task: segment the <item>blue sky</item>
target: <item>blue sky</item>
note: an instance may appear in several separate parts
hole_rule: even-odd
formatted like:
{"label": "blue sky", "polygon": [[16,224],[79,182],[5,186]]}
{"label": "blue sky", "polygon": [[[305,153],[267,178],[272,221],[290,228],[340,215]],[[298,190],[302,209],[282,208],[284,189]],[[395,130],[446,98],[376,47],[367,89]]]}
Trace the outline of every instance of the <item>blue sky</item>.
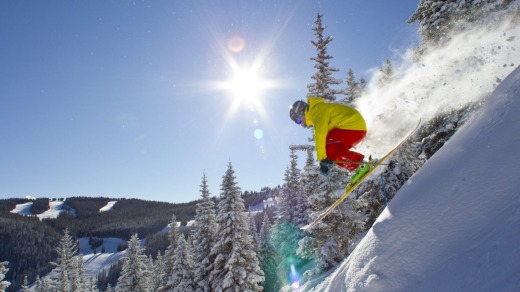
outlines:
{"label": "blue sky", "polygon": [[[304,98],[314,70],[311,58],[317,53],[309,41],[314,39],[312,28],[318,12],[324,13],[325,34],[335,37],[327,49],[333,58],[330,65],[341,69],[336,78],[344,79],[350,67],[357,77],[370,78],[369,71],[417,41],[417,27],[405,22],[416,9],[418,1],[400,1],[398,5],[388,0],[366,1],[339,1],[0,1],[0,79],[0,198],[28,196],[47,197],[88,196],[129,197],[171,202],[188,202],[199,198],[202,175],[206,173],[212,195],[218,197],[223,176],[230,161],[243,191],[282,184],[285,170],[289,162],[289,145],[306,142],[309,132],[294,124],[288,117],[288,109],[295,100]],[[249,82],[239,97],[234,92],[236,75],[248,75],[248,71],[257,77],[257,83]]]}

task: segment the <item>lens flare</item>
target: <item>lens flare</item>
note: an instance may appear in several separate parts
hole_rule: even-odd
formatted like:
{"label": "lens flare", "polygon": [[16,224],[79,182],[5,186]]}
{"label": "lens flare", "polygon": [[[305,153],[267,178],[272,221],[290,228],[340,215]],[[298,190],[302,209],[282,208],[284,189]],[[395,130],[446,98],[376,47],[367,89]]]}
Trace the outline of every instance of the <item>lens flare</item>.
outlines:
{"label": "lens flare", "polygon": [[234,35],[230,37],[227,42],[227,46],[228,50],[234,53],[238,53],[244,50],[245,46],[245,40],[241,37],[237,35]]}
{"label": "lens flare", "polygon": [[257,139],[262,139],[263,137],[263,131],[260,129],[256,129],[254,132],[254,137]]}
{"label": "lens flare", "polygon": [[300,278],[299,274],[296,269],[293,263],[290,266],[290,278],[291,288],[294,290],[300,288]]}

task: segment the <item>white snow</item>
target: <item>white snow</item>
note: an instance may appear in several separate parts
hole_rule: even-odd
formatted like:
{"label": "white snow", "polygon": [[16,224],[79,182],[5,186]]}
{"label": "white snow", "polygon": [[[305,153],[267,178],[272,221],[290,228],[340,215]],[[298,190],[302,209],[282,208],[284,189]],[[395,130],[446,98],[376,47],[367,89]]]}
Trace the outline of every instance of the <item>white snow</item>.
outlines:
{"label": "white snow", "polygon": [[516,68],[494,92],[479,112],[446,143],[401,189],[350,256],[321,284],[313,291],[520,291],[520,186],[518,175],[520,171],[520,68]]}
{"label": "white snow", "polygon": [[[195,222],[195,220],[191,220],[186,222],[186,226],[180,225],[183,223],[179,221],[177,221],[175,222],[175,226],[180,229],[178,230],[190,229]],[[165,233],[169,232],[171,228],[171,224],[168,224],[167,226],[163,228],[160,232],[165,232]]]}
{"label": "white snow", "polygon": [[56,219],[59,215],[60,213],[66,211],[63,209],[64,203],[64,201],[50,201],[49,204],[50,209],[40,214],[36,215],[40,220],[45,219]]}
{"label": "white snow", "polygon": [[[68,212],[63,209],[64,201],[50,201],[48,210],[40,214],[35,215],[41,220],[44,219],[56,219],[59,215],[59,214],[63,212]],[[28,216],[34,216],[31,211],[31,207],[34,202],[28,202],[21,204],[17,204],[15,208],[9,212],[11,213],[15,213]],[[72,213],[75,212],[71,209]]]}
{"label": "white snow", "polygon": [[272,197],[270,197],[265,200],[264,200],[260,203],[254,206],[250,206],[249,208],[249,212],[256,213],[263,212],[265,208],[270,207],[276,206],[276,204]]}
{"label": "white snow", "polygon": [[104,207],[100,208],[99,213],[104,212],[112,210],[113,206],[118,202],[116,201],[109,201]]}
{"label": "white snow", "polygon": [[31,207],[33,203],[34,202],[26,202],[28,203],[19,204],[18,203],[14,209],[10,211],[10,213],[14,213],[22,215],[32,215],[31,211]]}
{"label": "white snow", "polygon": [[127,242],[125,240],[118,238],[103,238],[103,244],[105,247],[105,253],[101,253],[101,246],[97,250],[96,255],[88,243],[89,238],[79,238],[79,251],[83,256],[85,266],[85,270],[86,274],[91,275],[96,275],[104,269],[108,272],[112,264],[117,262],[126,254],[126,250],[118,252],[117,249],[118,244]]}

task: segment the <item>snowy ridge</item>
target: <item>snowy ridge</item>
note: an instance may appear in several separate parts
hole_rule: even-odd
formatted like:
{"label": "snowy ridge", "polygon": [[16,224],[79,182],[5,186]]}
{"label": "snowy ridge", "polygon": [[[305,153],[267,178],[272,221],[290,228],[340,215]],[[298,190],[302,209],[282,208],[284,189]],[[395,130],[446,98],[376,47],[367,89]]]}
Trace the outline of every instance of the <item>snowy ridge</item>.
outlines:
{"label": "snowy ridge", "polygon": [[334,273],[312,291],[519,291],[520,251],[520,181],[516,178],[520,172],[520,137],[518,133],[520,125],[520,68],[517,68],[495,91],[478,113],[404,185],[353,252]]}

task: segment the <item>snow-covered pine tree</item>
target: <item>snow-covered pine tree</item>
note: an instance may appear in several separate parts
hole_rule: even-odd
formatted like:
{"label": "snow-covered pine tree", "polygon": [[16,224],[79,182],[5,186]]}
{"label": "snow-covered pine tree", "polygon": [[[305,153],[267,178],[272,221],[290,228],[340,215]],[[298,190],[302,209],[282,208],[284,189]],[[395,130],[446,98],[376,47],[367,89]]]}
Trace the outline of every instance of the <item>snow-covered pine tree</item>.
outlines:
{"label": "snow-covered pine tree", "polygon": [[176,217],[173,213],[169,224],[170,228],[168,235],[169,242],[169,246],[167,248],[165,252],[164,258],[165,268],[165,278],[162,282],[166,283],[172,272],[173,266],[175,259],[175,250],[177,247],[178,238],[180,233],[177,224]]}
{"label": "snow-covered pine tree", "polygon": [[[437,44],[449,39],[447,36],[452,32],[456,30],[463,30],[468,26],[480,21],[491,13],[516,13],[515,17],[519,16],[518,6],[509,7],[516,1],[506,0],[489,0],[485,1],[479,0],[421,0],[416,10],[408,20],[408,23],[420,23],[419,32],[425,44]],[[502,18],[497,14],[495,19],[499,19]]]}
{"label": "snow-covered pine tree", "polygon": [[51,291],[51,286],[49,280],[46,278],[41,278],[40,280],[40,284],[37,283],[35,290],[37,292],[46,292]]}
{"label": "snow-covered pine tree", "polygon": [[311,78],[315,81],[307,86],[309,94],[319,96],[332,101],[336,99],[336,95],[342,93],[341,90],[331,88],[331,86],[341,84],[343,80],[334,78],[332,74],[340,69],[330,66],[330,61],[333,57],[327,53],[327,45],[334,39],[330,36],[324,37],[324,31],[326,27],[323,26],[322,21],[323,14],[318,13],[314,28],[313,29],[316,40],[310,42],[316,47],[317,53],[316,57],[309,58],[315,62],[314,69],[315,67],[317,71]]}
{"label": "snow-covered pine tree", "polygon": [[[316,273],[320,273],[334,266],[348,254],[348,245],[352,234],[351,225],[348,221],[357,216],[352,210],[349,202],[345,201],[330,214],[317,226],[312,231],[310,236],[306,236],[299,242],[298,253],[303,258],[309,259],[313,257],[316,261],[316,270],[307,272],[307,276]],[[329,207],[343,192],[348,177],[344,170],[337,167],[333,167],[328,177],[318,176],[314,182],[316,185],[309,189],[309,195],[310,205],[312,209],[311,220],[320,215],[322,211]]]}
{"label": "snow-covered pine tree", "polygon": [[253,242],[254,250],[257,255],[259,254],[259,247],[260,245],[259,240],[259,236],[256,225],[255,217],[250,211],[248,214],[249,226],[250,234],[252,238]]}
{"label": "snow-covered pine tree", "polygon": [[56,267],[55,271],[56,275],[52,278],[50,284],[52,289],[58,291],[62,292],[71,291],[72,284],[71,282],[74,276],[75,269],[74,268],[74,257],[77,253],[77,245],[70,234],[68,228],[66,228],[63,236],[55,250],[57,251],[58,257],[56,262],[52,262],[50,263]]}
{"label": "snow-covered pine tree", "polygon": [[378,85],[381,89],[382,88],[388,85],[393,82],[396,78],[392,63],[388,58],[385,62],[380,69],[378,77]]}
{"label": "snow-covered pine tree", "polygon": [[163,281],[166,279],[165,270],[165,265],[164,258],[161,254],[159,250],[157,253],[156,259],[153,263],[153,270],[152,277],[150,282],[150,286],[152,291],[159,291],[159,289],[167,284],[168,283]]}
{"label": "snow-covered pine tree", "polygon": [[207,269],[210,264],[209,257],[212,247],[216,240],[216,233],[218,226],[216,222],[215,203],[211,200],[206,175],[204,174],[202,179],[201,190],[201,201],[197,204],[195,222],[192,227],[191,237],[193,244],[193,256],[195,264],[194,280],[195,286],[195,290],[198,292],[206,292],[210,291],[208,280],[209,276],[209,272]]}
{"label": "snow-covered pine tree", "polygon": [[83,257],[80,253],[80,255],[76,256],[72,259],[72,269],[70,275],[71,291],[78,292],[86,292],[88,288],[87,287],[87,278],[85,273],[85,269],[84,264]]}
{"label": "snow-covered pine tree", "polygon": [[121,292],[127,292],[131,291],[136,292],[144,292],[149,290],[148,280],[150,276],[150,272],[147,265],[147,257],[144,253],[144,249],[141,247],[139,238],[137,234],[134,234],[128,242],[128,246],[125,257],[123,257],[123,265],[120,277],[118,278],[118,282],[116,287],[116,291]]}
{"label": "snow-covered pine tree", "polygon": [[289,277],[290,267],[292,265],[299,267],[305,263],[301,258],[297,256],[296,251],[298,247],[298,241],[302,238],[303,234],[301,230],[292,223],[281,217],[279,217],[270,229],[269,236],[269,241],[276,253],[276,257],[273,258],[277,260],[278,264],[276,268],[277,280],[274,284],[280,287],[282,286],[289,285],[288,281]]}
{"label": "snow-covered pine tree", "polygon": [[355,100],[361,96],[361,92],[360,83],[356,81],[354,74],[352,70],[353,69],[349,69],[347,73],[346,84],[345,95],[345,99],[341,101],[341,103],[346,104],[352,104]]}
{"label": "snow-covered pine tree", "polygon": [[92,276],[88,277],[88,286],[86,290],[84,291],[93,292],[99,292],[99,290],[97,286],[97,282],[94,275],[90,275]]}
{"label": "snow-covered pine tree", "polygon": [[0,291],[5,291],[5,290],[11,283],[8,281],[4,280],[5,276],[9,270],[8,266],[9,262],[5,261],[6,262],[0,262]]}
{"label": "snow-covered pine tree", "polygon": [[212,291],[262,291],[262,284],[264,281],[264,276],[263,272],[260,268],[257,255],[255,254],[251,236],[249,234],[249,228],[243,200],[241,194],[231,163],[230,162],[228,168],[222,182],[220,200],[218,204],[217,218],[218,228],[218,238],[210,253],[210,258],[211,264],[209,268],[210,272],[209,280]]}
{"label": "snow-covered pine tree", "polygon": [[279,213],[281,217],[290,222],[296,225],[303,223],[304,222],[296,222],[300,215],[295,213],[297,211],[296,207],[301,196],[300,186],[299,182],[300,180],[301,172],[297,165],[298,161],[297,160],[296,150],[293,148],[291,150],[290,159],[291,157],[290,166],[286,170],[284,179],[285,183],[282,185],[281,194],[279,200]]}
{"label": "snow-covered pine tree", "polygon": [[35,283],[35,292],[42,292],[47,291],[43,289],[43,284],[42,279],[38,276],[40,275],[37,275]]}
{"label": "snow-covered pine tree", "polygon": [[177,247],[175,251],[175,259],[171,276],[169,279],[167,286],[168,291],[177,292],[191,292],[195,291],[193,278],[194,266],[192,255],[188,242],[185,240],[184,235],[180,235],[178,239]]}
{"label": "snow-covered pine tree", "polygon": [[29,289],[29,284],[28,279],[26,274],[24,277],[24,279],[22,285],[20,289],[20,292],[27,292],[31,291]]}
{"label": "snow-covered pine tree", "polygon": [[264,210],[263,219],[261,229],[259,235],[260,249],[260,258],[261,266],[265,276],[264,291],[277,291],[281,288],[279,284],[278,277],[277,268],[279,264],[283,259],[279,257],[276,251],[270,241],[270,232],[272,224],[269,218],[267,210]]}
{"label": "snow-covered pine tree", "polygon": [[366,93],[367,82],[364,78],[360,78],[359,83],[360,94],[361,96]]}
{"label": "snow-covered pine tree", "polygon": [[[314,150],[310,149],[307,152],[307,158],[301,178],[300,183],[302,190],[302,196],[306,198],[307,202],[307,210],[305,211],[306,217],[306,224],[310,223],[310,214],[312,210],[310,200],[309,202],[309,197],[317,193],[320,185],[323,181],[323,177],[320,175],[318,167],[315,163],[313,151]],[[302,259],[313,260],[317,246],[312,233],[305,233],[303,238],[299,240],[296,252]]]}
{"label": "snow-covered pine tree", "polygon": [[309,196],[317,191],[321,181],[323,181],[323,176],[320,175],[318,166],[316,165],[314,157],[314,149],[306,149],[307,156],[305,165],[300,180],[301,196],[304,200],[305,204],[304,204],[299,212],[301,218],[301,222],[304,226],[310,223],[311,204],[309,200]]}

